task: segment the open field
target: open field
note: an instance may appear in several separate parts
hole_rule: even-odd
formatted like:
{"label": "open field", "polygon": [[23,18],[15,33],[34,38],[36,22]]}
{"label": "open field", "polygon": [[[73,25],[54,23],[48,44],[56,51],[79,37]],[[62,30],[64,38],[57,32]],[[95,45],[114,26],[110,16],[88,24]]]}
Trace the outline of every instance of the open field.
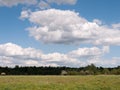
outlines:
{"label": "open field", "polygon": [[120,76],[108,75],[104,76],[106,75],[100,75],[96,76],[0,76],[0,90],[120,90]]}

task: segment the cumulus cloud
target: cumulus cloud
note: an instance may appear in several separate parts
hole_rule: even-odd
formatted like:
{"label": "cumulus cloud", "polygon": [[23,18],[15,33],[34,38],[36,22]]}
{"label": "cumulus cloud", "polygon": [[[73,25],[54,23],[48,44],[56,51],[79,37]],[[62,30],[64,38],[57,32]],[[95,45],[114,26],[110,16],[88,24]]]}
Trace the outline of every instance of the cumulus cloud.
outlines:
{"label": "cumulus cloud", "polygon": [[37,0],[0,0],[0,6],[5,6],[9,7],[18,5],[19,4],[25,4],[30,5],[38,3],[37,2]]}
{"label": "cumulus cloud", "polygon": [[41,9],[46,9],[51,8],[51,4],[54,3],[58,5],[66,5],[64,4],[72,5],[76,4],[77,0],[40,0],[39,4],[38,2],[38,7]]}
{"label": "cumulus cloud", "polygon": [[39,8],[42,9],[46,9],[51,8],[51,4],[54,4],[52,3],[59,5],[67,5],[65,4],[71,5],[75,5],[77,1],[78,0],[40,0],[39,4],[38,5]]}
{"label": "cumulus cloud", "polygon": [[116,29],[119,29],[120,31],[120,23],[116,23],[118,24],[113,24],[112,27]]}
{"label": "cumulus cloud", "polygon": [[[97,66],[111,67],[115,67],[120,65],[120,59],[115,59],[114,57],[110,59],[98,58],[88,60],[87,63],[93,63]],[[118,58],[119,58],[119,57],[118,56]]]}
{"label": "cumulus cloud", "polygon": [[49,3],[57,3],[58,5],[63,4],[68,4],[73,5],[78,1],[76,0],[45,0]]}
{"label": "cumulus cloud", "polygon": [[25,11],[21,12],[21,17],[24,17],[24,19],[27,18],[30,22],[34,24],[34,26],[33,27],[29,27],[28,30],[30,34],[30,36],[34,37],[37,40],[41,42],[47,43],[62,44],[78,44],[87,43],[97,45],[120,45],[120,31],[119,29],[111,28],[106,25],[102,25],[102,23],[101,21],[96,19],[91,22],[84,18],[79,15],[80,14],[73,11],[67,10],[49,9],[47,10],[37,11],[29,13],[26,17],[22,14]]}
{"label": "cumulus cloud", "polygon": [[92,58],[95,57],[99,57],[105,53],[106,53],[110,50],[107,48],[106,50],[106,47],[104,47],[101,49],[100,49],[96,47],[91,47],[93,48],[79,48],[78,50],[74,50],[68,53],[70,54],[67,54],[71,57],[81,57],[79,58],[83,57],[87,57],[88,59],[88,57]]}
{"label": "cumulus cloud", "polygon": [[41,7],[39,8],[42,9],[50,8],[50,5],[53,3],[60,5],[63,4],[68,4],[73,5],[78,1],[76,0],[0,0],[0,6],[5,6],[9,7],[16,6],[20,4],[25,5],[33,5]]}
{"label": "cumulus cloud", "polygon": [[93,22],[99,25],[102,25],[102,21],[98,20],[99,19],[94,19]]}
{"label": "cumulus cloud", "polygon": [[49,4],[50,3],[44,2],[46,1],[41,0],[38,5],[39,8],[42,9],[46,9],[51,8]]}
{"label": "cumulus cloud", "polygon": [[[74,50],[64,54],[63,53],[53,52],[55,53],[50,53],[46,54],[44,53],[40,50],[29,47],[27,48],[22,48],[21,46],[11,43],[7,43],[5,44],[1,44],[0,47],[0,65],[12,66],[16,65],[27,66],[35,65],[36,66],[69,66],[73,67],[82,66],[89,65],[87,64],[94,63],[99,65],[103,65],[98,63],[101,61],[96,58],[98,58],[103,57],[101,56],[107,52],[104,51],[108,51],[107,49],[95,47],[87,48],[80,48],[76,50]],[[118,62],[116,59],[116,63]],[[111,62],[110,60],[109,62]]]}
{"label": "cumulus cloud", "polygon": [[21,18],[21,20],[27,18],[29,18],[29,14],[31,13],[31,10],[25,10],[21,12],[20,20]]}

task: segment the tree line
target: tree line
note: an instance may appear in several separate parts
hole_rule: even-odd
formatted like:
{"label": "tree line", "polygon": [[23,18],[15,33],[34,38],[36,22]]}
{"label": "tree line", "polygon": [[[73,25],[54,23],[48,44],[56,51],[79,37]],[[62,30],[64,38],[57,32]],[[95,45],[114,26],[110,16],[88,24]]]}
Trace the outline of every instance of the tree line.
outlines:
{"label": "tree line", "polygon": [[40,66],[42,67],[30,66],[24,66],[24,67],[16,65],[15,67],[0,67],[0,74],[3,75],[1,74],[8,75],[62,75],[60,74],[65,75],[120,75],[120,66],[111,68],[100,67],[96,67],[94,64],[89,65],[84,67],[75,68],[71,67],[64,67],[66,66],[62,67],[50,67],[52,66],[46,67],[44,67]]}

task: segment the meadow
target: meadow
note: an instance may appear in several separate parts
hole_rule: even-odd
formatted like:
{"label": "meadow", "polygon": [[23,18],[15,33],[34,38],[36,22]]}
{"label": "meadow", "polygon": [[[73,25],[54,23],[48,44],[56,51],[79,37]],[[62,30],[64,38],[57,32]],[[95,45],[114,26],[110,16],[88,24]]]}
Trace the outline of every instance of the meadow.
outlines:
{"label": "meadow", "polygon": [[120,90],[120,76],[118,75],[88,75],[84,76],[0,76],[0,90]]}

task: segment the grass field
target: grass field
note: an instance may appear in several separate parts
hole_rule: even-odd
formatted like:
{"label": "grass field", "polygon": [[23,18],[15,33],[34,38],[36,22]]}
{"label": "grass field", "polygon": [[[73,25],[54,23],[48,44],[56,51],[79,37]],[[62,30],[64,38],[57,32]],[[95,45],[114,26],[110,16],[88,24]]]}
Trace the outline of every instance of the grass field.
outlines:
{"label": "grass field", "polygon": [[97,75],[99,76],[0,76],[0,90],[120,90],[120,76],[108,75],[104,76],[106,75],[99,75],[101,76]]}

